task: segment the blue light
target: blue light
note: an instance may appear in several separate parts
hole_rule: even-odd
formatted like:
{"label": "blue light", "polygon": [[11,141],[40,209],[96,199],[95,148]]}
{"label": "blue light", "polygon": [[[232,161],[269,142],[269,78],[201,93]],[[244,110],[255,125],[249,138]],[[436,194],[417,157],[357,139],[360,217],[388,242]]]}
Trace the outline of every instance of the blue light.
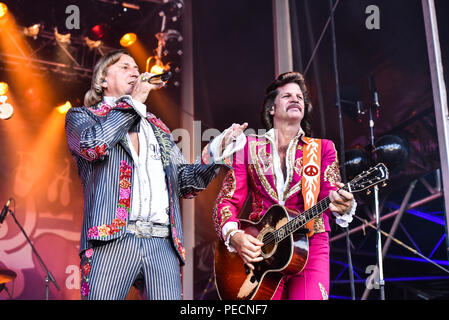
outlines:
{"label": "blue light", "polygon": [[444,239],[446,235],[447,234],[443,234],[443,235],[432,251],[430,255],[429,254],[428,258],[432,258],[431,257],[437,249],[441,243]]}
{"label": "blue light", "polygon": [[352,297],[344,296],[329,295],[330,300],[331,299],[335,299],[348,300],[352,300]]}
{"label": "blue light", "polygon": [[384,280],[387,282],[395,282],[410,281],[414,281],[441,280],[445,280],[449,279],[449,276],[428,276],[426,277],[411,277],[393,278],[389,278]]}
{"label": "blue light", "polygon": [[[384,281],[387,282],[398,282],[419,281],[440,280],[448,280],[449,276],[423,276],[421,277],[405,277],[389,278],[385,278]],[[350,280],[330,280],[331,284],[345,284],[350,282]],[[354,280],[355,283],[363,283],[363,285],[366,281],[367,280]]]}
{"label": "blue light", "polygon": [[[406,211],[408,213],[425,219],[430,221],[444,226],[445,224],[444,219],[433,216],[431,214],[419,211],[415,209],[410,209]],[[397,209],[400,207],[399,205],[389,202],[386,205],[390,208]]]}
{"label": "blue light", "polygon": [[[420,262],[431,263],[427,260],[422,258],[409,257],[393,255],[387,255],[388,258],[398,259],[402,260],[406,260]],[[441,265],[449,265],[449,262],[444,260],[431,260],[435,263]]]}

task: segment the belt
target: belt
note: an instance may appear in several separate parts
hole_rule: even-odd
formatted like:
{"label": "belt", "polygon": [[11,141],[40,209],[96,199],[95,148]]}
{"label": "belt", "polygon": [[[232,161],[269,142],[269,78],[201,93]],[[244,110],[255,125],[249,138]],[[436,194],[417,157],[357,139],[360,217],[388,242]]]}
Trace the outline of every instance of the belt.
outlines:
{"label": "belt", "polygon": [[127,227],[127,233],[133,234],[139,238],[148,238],[155,237],[166,238],[169,236],[170,232],[168,225],[165,225],[151,222],[141,221],[129,221]]}

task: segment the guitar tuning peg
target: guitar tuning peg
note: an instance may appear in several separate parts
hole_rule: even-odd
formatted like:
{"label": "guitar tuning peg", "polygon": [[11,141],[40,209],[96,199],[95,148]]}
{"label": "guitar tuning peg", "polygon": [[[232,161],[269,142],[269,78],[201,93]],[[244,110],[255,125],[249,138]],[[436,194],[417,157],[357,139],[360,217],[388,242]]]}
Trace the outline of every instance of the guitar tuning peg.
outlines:
{"label": "guitar tuning peg", "polygon": [[387,182],[383,182],[382,185],[382,187],[386,187],[387,186]]}
{"label": "guitar tuning peg", "polygon": [[371,194],[371,190],[369,188],[366,193],[366,195],[370,195]]}

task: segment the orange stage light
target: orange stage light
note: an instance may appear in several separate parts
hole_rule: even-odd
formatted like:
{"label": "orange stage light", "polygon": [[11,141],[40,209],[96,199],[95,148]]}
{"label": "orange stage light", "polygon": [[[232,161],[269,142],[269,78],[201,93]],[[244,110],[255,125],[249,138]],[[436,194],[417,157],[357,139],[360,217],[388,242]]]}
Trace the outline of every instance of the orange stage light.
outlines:
{"label": "orange stage light", "polygon": [[7,14],[8,8],[5,3],[0,2],[0,18],[2,18]]}
{"label": "orange stage light", "polygon": [[153,65],[150,71],[151,73],[158,74],[162,74],[164,72],[164,68],[163,66],[155,65],[157,64]]}
{"label": "orange stage light", "polygon": [[120,40],[120,45],[124,47],[128,47],[135,43],[137,39],[137,35],[134,33],[126,33],[125,36],[124,34]]}
{"label": "orange stage light", "polygon": [[[146,72],[148,72],[156,74],[161,74],[170,69],[170,68],[169,64],[165,65],[162,62],[157,56],[152,56],[146,59]],[[154,60],[154,64],[150,67],[152,60]]]}
{"label": "orange stage light", "polygon": [[2,96],[6,95],[6,94],[8,91],[8,84],[4,82],[0,82],[0,96]]}
{"label": "orange stage light", "polygon": [[66,103],[57,107],[57,111],[62,114],[64,114],[68,112],[68,111],[72,106],[70,102],[68,100]]}
{"label": "orange stage light", "polygon": [[[48,80],[43,77],[39,77],[31,73],[23,73],[22,70],[14,70],[9,73],[8,84],[10,88],[14,88],[16,92],[22,92],[25,99],[27,100],[23,107],[27,112],[32,111],[41,116],[46,112],[44,106],[48,105],[47,101],[54,101],[54,89],[50,85]],[[17,25],[13,15],[8,10],[8,15],[0,20],[2,32],[0,39],[0,51],[6,54],[20,56],[25,56],[32,57],[32,52],[28,40],[23,31],[23,28]],[[33,91],[33,96],[28,96],[28,90]],[[19,112],[20,109],[18,105],[14,104]],[[14,120],[18,119],[16,114]],[[10,96],[11,89],[8,93]]]}
{"label": "orange stage light", "polygon": [[41,25],[39,24],[35,24],[29,27],[25,27],[23,30],[23,31],[26,36],[33,37],[33,39],[37,39],[38,33],[39,35]]}

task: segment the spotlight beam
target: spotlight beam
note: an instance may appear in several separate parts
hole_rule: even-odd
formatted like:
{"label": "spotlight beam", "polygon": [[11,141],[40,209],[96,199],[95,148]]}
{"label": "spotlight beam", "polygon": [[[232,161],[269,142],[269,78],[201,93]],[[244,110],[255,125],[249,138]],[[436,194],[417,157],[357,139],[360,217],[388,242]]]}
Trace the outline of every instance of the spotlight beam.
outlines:
{"label": "spotlight beam", "polygon": [[27,56],[24,52],[23,50],[14,38],[10,33],[7,33],[8,37],[13,43],[23,57],[27,58]]}
{"label": "spotlight beam", "polygon": [[61,63],[45,60],[24,57],[12,54],[4,53],[5,52],[0,52],[0,56],[12,59],[16,59],[25,61],[29,61],[40,64],[54,66],[52,67],[57,67],[67,69],[75,69],[73,70],[90,73],[93,71],[91,69],[85,68],[81,66],[72,66]]}

